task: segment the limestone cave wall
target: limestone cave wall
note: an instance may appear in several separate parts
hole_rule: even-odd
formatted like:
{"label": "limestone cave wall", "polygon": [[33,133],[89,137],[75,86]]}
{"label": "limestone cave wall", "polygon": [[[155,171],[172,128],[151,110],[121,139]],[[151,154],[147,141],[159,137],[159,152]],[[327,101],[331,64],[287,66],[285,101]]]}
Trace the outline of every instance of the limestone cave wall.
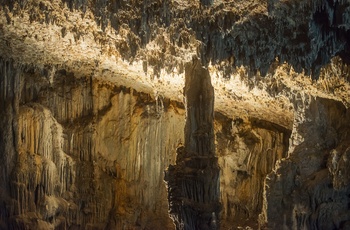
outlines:
{"label": "limestone cave wall", "polygon": [[[25,66],[17,66],[11,61],[2,60],[2,94],[2,155],[1,226],[6,229],[88,228],[147,229],[164,227],[173,228],[167,213],[168,205],[163,171],[175,160],[176,147],[183,142],[183,133],[185,121],[185,112],[182,104],[163,98],[153,98],[149,95],[137,92],[129,88],[113,86],[109,83],[88,78],[76,78],[64,70],[60,70],[53,74]],[[263,178],[273,167],[276,161],[286,156],[289,135],[291,131],[266,121],[255,120],[231,119],[217,112],[215,125],[217,152],[221,169],[221,194],[223,226],[247,222],[256,224],[257,215],[262,211],[263,195]]]}
{"label": "limestone cave wall", "polygon": [[12,61],[1,61],[2,90],[2,109],[1,144],[2,167],[1,208],[1,228],[18,229],[60,229],[73,228],[92,229],[115,228],[119,229],[133,227],[143,229],[169,225],[167,214],[166,192],[162,172],[173,159],[176,145],[183,137],[183,109],[177,107],[176,103],[161,98],[153,99],[148,95],[136,92],[131,89],[112,86],[107,83],[93,81],[89,78],[77,79],[62,70],[57,72],[50,82],[45,75],[33,69],[14,65]]}
{"label": "limestone cave wall", "polygon": [[267,175],[265,182],[265,190],[264,211],[261,216],[262,223],[273,229],[280,227],[298,229],[346,229],[350,226],[349,217],[349,176],[347,163],[349,151],[349,128],[350,111],[342,104],[322,98],[315,98],[303,95],[296,101],[296,105],[299,109],[295,116],[295,126],[293,130],[288,156],[277,164],[276,169]]}
{"label": "limestone cave wall", "polygon": [[183,145],[186,114],[183,92],[186,64],[198,58],[202,70],[209,75],[214,91],[214,111],[215,152],[220,169],[220,197],[221,209],[218,220],[222,229],[348,229],[350,225],[350,174],[349,167],[350,141],[350,58],[350,2],[346,0],[323,1],[265,0],[232,1],[224,0],[150,0],[144,1],[64,0],[60,1],[36,0],[0,0],[0,229],[175,229],[174,225],[168,214],[168,195],[163,173],[169,166],[175,163],[177,149]]}

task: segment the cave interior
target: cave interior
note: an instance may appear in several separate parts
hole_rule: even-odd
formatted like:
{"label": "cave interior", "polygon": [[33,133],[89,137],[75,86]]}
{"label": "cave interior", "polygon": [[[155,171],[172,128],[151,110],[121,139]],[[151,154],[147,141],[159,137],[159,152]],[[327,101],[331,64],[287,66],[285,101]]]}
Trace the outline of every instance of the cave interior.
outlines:
{"label": "cave interior", "polygon": [[185,229],[350,229],[350,0],[109,0],[0,0],[0,229]]}

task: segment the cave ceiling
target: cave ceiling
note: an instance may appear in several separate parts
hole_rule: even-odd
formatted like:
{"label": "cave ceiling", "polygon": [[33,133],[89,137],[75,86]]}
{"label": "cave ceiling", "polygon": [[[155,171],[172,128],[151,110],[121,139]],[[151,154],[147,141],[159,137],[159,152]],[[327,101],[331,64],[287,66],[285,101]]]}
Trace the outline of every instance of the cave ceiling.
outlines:
{"label": "cave ceiling", "polygon": [[293,100],[305,94],[333,99],[342,102],[348,107],[350,102],[349,91],[350,67],[350,2],[346,0],[333,1],[259,0],[212,1],[172,0],[163,1],[157,0],[107,1],[101,0],[25,1],[0,0],[0,58],[14,60],[17,65],[25,71],[40,71],[50,80],[56,72],[63,71],[78,78],[85,77],[95,78],[110,84],[125,86],[149,94],[153,97],[162,97],[183,102],[184,64],[196,56],[200,58],[202,65],[209,69],[215,91],[215,109],[228,116],[253,117],[270,121],[291,129],[293,118]]}

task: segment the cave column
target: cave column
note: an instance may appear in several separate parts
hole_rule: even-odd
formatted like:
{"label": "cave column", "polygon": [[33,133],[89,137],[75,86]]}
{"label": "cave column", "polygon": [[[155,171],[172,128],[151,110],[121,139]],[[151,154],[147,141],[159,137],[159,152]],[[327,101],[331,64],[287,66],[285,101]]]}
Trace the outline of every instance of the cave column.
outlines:
{"label": "cave column", "polygon": [[184,146],[177,147],[177,156],[175,165],[170,165],[168,169],[165,173],[165,178],[168,188],[168,194],[169,210],[171,218],[173,219],[177,229],[191,230],[196,229],[219,229],[218,216],[220,208],[219,196],[220,198],[219,177],[220,170],[218,164],[218,160],[215,154],[214,131],[213,123],[214,121],[214,91],[208,70],[202,67],[200,61],[196,58],[191,62],[186,64],[185,71],[185,86],[184,91],[186,102],[186,112],[185,141]]}

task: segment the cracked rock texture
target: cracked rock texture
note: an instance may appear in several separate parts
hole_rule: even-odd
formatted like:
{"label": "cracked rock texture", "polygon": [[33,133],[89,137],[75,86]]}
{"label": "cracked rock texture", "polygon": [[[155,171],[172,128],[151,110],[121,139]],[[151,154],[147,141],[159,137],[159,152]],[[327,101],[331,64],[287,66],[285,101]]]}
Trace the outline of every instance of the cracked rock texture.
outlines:
{"label": "cracked rock texture", "polygon": [[349,143],[350,67],[350,2],[346,0],[313,0],[309,1],[283,0],[182,0],[113,1],[97,0],[0,0],[0,229],[175,229],[174,225],[168,215],[167,190],[163,181],[165,168],[176,162],[176,148],[184,141],[185,115],[183,89],[185,85],[185,64],[195,56],[199,58],[201,67],[208,72],[215,92],[214,107],[215,154],[220,168],[220,195],[221,211],[217,217],[222,229],[233,229],[249,227],[255,229],[350,229],[349,199],[350,195]]}

